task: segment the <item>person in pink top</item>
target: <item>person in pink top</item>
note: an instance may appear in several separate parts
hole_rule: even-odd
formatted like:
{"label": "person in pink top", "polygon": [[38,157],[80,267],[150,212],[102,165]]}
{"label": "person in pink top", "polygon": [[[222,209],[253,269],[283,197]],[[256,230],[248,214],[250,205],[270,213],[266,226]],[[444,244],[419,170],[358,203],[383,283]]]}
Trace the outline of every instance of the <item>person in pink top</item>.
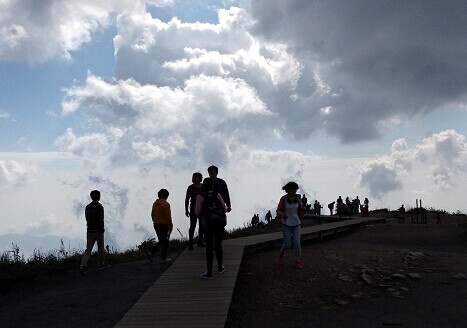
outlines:
{"label": "person in pink top", "polygon": [[301,221],[304,215],[304,209],[301,201],[297,194],[298,186],[296,182],[289,182],[282,188],[287,194],[281,197],[276,211],[277,217],[282,225],[283,239],[283,243],[278,256],[278,261],[282,263],[287,249],[291,248],[292,242],[294,246],[294,267],[301,270],[303,267],[301,260]]}

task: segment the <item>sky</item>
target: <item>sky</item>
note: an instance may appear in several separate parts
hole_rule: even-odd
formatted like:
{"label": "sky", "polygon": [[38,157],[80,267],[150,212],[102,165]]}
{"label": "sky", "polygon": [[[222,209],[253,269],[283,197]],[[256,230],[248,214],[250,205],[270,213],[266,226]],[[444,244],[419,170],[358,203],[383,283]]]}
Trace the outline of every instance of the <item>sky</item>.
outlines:
{"label": "sky", "polygon": [[296,181],[309,201],[319,200],[324,207],[339,196],[369,198],[371,208],[415,207],[415,199],[422,199],[424,206],[467,213],[467,71],[467,3],[463,1],[401,1],[257,0],[253,1],[175,0],[59,0],[0,0],[0,235],[15,234],[85,238],[84,207],[90,202],[89,191],[99,189],[105,210],[106,242],[116,249],[127,249],[154,235],[149,212],[160,188],[169,189],[176,237],[187,236],[189,221],[184,215],[184,197],[194,171],[207,176],[207,166],[218,165],[220,177],[227,181],[233,202],[227,229],[241,226],[255,214],[275,210],[285,182]]}

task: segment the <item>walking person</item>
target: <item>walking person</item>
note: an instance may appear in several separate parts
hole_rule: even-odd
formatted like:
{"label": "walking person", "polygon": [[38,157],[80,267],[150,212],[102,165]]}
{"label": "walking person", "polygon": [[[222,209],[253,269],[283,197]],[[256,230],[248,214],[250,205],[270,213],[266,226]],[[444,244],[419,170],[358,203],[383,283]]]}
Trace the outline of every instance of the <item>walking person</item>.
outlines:
{"label": "walking person", "polygon": [[225,270],[223,263],[223,254],[222,243],[224,231],[226,224],[226,218],[227,206],[219,192],[211,189],[207,190],[203,184],[203,189],[200,195],[197,196],[196,209],[197,216],[202,216],[205,227],[206,260],[207,271],[199,276],[202,279],[213,279],[213,253],[215,250],[218,267],[217,272],[222,274]]}
{"label": "walking person", "polygon": [[268,210],[267,214],[265,216],[265,220],[268,224],[270,223],[272,219],[272,215],[270,210]]}
{"label": "walking person", "polygon": [[167,201],[169,194],[168,190],[164,189],[160,189],[158,193],[158,198],[153,204],[151,214],[152,219],[154,228],[156,232],[158,238],[158,242],[153,246],[151,252],[146,255],[148,255],[148,259],[152,262],[154,256],[157,251],[161,249],[160,259],[160,263],[165,263],[173,261],[167,257],[169,238],[172,231],[173,227],[170,204]]}
{"label": "walking person", "polygon": [[287,193],[280,198],[276,213],[282,224],[283,239],[283,243],[278,256],[278,262],[282,263],[285,256],[285,251],[290,248],[293,242],[294,248],[294,267],[301,270],[303,267],[301,260],[301,220],[304,215],[304,209],[300,200],[296,193],[299,188],[296,182],[288,182],[282,189]]}
{"label": "walking person", "polygon": [[192,184],[187,188],[185,200],[185,215],[190,218],[189,237],[189,250],[193,250],[193,242],[194,232],[198,221],[198,236],[197,247],[204,247],[205,245],[203,242],[204,233],[204,229],[201,218],[196,215],[195,210],[196,201],[197,195],[201,194],[202,182],[202,174],[198,172],[194,172],[192,176]]}
{"label": "walking person", "polygon": [[104,209],[101,203],[99,203],[101,193],[97,190],[93,190],[90,194],[92,201],[85,208],[85,216],[87,224],[87,246],[85,251],[83,254],[79,271],[82,276],[86,276],[86,267],[95,243],[97,242],[98,250],[98,268],[108,267],[109,265],[105,263],[104,228]]}
{"label": "walking person", "polygon": [[218,168],[212,164],[208,169],[209,178],[204,179],[203,185],[206,190],[213,190],[221,195],[227,207],[227,212],[231,212],[231,202],[229,193],[227,185],[224,180],[217,177],[218,173]]}

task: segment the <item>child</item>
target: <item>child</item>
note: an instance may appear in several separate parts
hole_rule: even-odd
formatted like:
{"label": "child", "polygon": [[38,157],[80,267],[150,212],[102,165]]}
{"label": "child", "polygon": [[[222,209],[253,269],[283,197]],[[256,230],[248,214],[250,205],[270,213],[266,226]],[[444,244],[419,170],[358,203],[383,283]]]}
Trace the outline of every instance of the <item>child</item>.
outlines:
{"label": "child", "polygon": [[153,223],[154,228],[156,232],[158,238],[158,242],[154,245],[151,251],[148,255],[148,259],[152,262],[152,259],[155,253],[161,248],[161,259],[160,263],[167,263],[173,260],[167,258],[168,245],[169,239],[170,234],[173,228],[170,205],[167,200],[169,193],[166,189],[161,189],[158,193],[158,199],[153,203],[151,215]]}

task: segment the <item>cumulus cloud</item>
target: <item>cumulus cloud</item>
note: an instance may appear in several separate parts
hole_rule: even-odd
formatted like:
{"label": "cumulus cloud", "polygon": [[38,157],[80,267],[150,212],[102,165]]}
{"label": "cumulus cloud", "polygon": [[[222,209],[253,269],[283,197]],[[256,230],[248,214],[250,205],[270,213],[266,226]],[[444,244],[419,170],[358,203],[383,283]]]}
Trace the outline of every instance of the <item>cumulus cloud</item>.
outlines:
{"label": "cumulus cloud", "polygon": [[18,187],[24,185],[28,180],[30,175],[27,167],[15,161],[11,160],[5,161],[0,161],[0,190],[6,190],[12,187]]}
{"label": "cumulus cloud", "polygon": [[107,81],[90,74],[84,86],[77,86],[66,90],[66,96],[63,102],[63,115],[69,115],[81,108],[89,119],[105,129],[104,133],[90,133],[79,137],[70,129],[56,139],[55,144],[63,151],[72,153],[82,158],[94,167],[107,161],[126,164],[136,161],[142,164],[154,162],[181,165],[194,159],[200,153],[199,159],[208,162],[227,163],[233,146],[259,133],[252,128],[252,118],[259,120],[272,115],[258,96],[255,89],[240,79],[201,75],[193,76],[184,82],[183,88],[141,84],[132,79]]}
{"label": "cumulus cloud", "polygon": [[[465,104],[467,97],[467,49],[463,46],[467,22],[464,18],[466,7],[463,1],[453,1],[441,4],[435,1],[413,1],[395,4],[382,1],[365,2],[359,1],[297,1],[262,0],[251,2],[251,13],[255,20],[253,35],[269,40],[286,43],[299,61],[305,66],[305,70],[313,71],[314,78],[311,82],[305,73],[298,82],[297,94],[303,105],[308,104],[308,110],[301,109],[303,121],[308,122],[315,118],[327,132],[345,142],[374,139],[381,136],[380,123],[388,122],[393,124],[417,113],[431,111],[452,103]],[[315,116],[313,108],[325,108],[321,116]]]}
{"label": "cumulus cloud", "polygon": [[[66,95],[62,103],[62,115],[70,115],[81,109],[90,121],[99,123],[103,130],[119,128],[122,133],[112,159],[113,163],[135,161],[145,165],[152,162],[182,165],[196,161],[212,162],[226,164],[235,148],[261,137],[275,137],[290,129],[287,122],[291,120],[298,124],[292,130],[300,131],[300,118],[293,109],[291,95],[301,74],[302,66],[287,50],[286,45],[273,42],[261,42],[253,38],[248,29],[251,25],[251,18],[242,8],[232,8],[218,10],[219,23],[184,23],[175,18],[165,23],[147,13],[137,12],[125,12],[118,16],[117,23],[118,33],[115,37],[116,77],[112,79],[104,79],[89,73],[85,85],[72,87],[65,90]],[[84,146],[92,135],[75,138],[70,130],[55,142],[63,151],[71,151],[87,159]],[[99,138],[100,150],[108,149],[105,136],[93,134],[92,139]],[[276,119],[278,108],[288,114],[282,119]],[[272,125],[271,129],[261,128]]]}
{"label": "cumulus cloud", "polygon": [[[133,1],[109,0],[97,1],[87,0],[77,1],[69,0],[57,1],[9,0],[0,2],[0,44],[0,60],[23,60],[33,63],[42,62],[55,57],[59,57],[67,59],[71,59],[71,52],[78,50],[82,45],[91,41],[93,34],[101,28],[105,28],[111,24],[116,13],[124,11],[144,11],[145,1],[139,0]],[[171,1],[151,1],[151,4],[163,5]]]}
{"label": "cumulus cloud", "polygon": [[393,142],[390,154],[368,161],[359,167],[359,185],[368,188],[372,196],[380,199],[386,194],[390,192],[399,190],[403,188],[403,180],[412,172],[418,170],[427,170],[432,175],[425,177],[432,180],[434,188],[440,190],[445,190],[455,186],[455,178],[460,174],[467,171],[467,143],[464,135],[460,134],[453,130],[447,130],[424,139],[411,149],[404,139],[399,139]]}
{"label": "cumulus cloud", "polygon": [[64,134],[60,136],[55,140],[55,144],[59,149],[61,151],[70,153],[82,159],[89,168],[105,167],[106,162],[111,153],[111,143],[110,138],[107,134],[97,133],[88,134],[82,137],[76,136],[71,128],[68,128]]}

